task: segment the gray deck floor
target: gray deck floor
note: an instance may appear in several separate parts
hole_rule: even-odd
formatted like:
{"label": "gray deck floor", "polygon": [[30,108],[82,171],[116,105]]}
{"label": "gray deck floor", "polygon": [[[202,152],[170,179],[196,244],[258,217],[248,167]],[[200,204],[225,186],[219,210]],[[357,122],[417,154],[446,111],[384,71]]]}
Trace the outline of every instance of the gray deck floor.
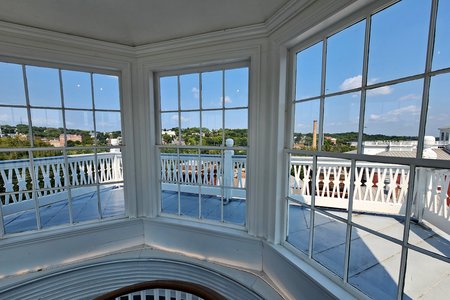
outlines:
{"label": "gray deck floor", "polygon": [[[353,227],[351,237],[349,268],[349,277],[347,281],[374,299],[395,299],[399,275],[401,252],[401,246],[363,230]],[[415,251],[409,251],[405,287],[404,299],[447,299],[450,292],[450,264],[424,255]],[[339,276],[343,278],[345,252],[346,224],[322,214],[316,213],[315,220],[312,257],[318,262]],[[409,243],[450,258],[450,240],[449,236],[435,228],[425,228],[412,222]],[[310,211],[302,206],[290,205],[289,220],[288,242],[298,249],[306,253],[308,252],[310,225]],[[363,214],[353,214],[352,221],[397,239],[402,239],[404,225],[401,218],[386,216]],[[345,218],[347,213],[332,212]]]}
{"label": "gray deck floor", "polygon": [[[220,221],[222,212],[221,207],[222,201],[220,197],[208,195],[201,195],[190,193],[180,193],[180,215],[196,218],[200,218],[209,220]],[[231,198],[229,203],[223,205],[223,221],[226,222],[241,225],[245,225],[246,203],[245,199],[235,198]],[[172,214],[178,214],[178,192],[168,191],[164,191],[162,194],[162,212]]]}
{"label": "gray deck floor", "polygon": [[[99,218],[97,196],[97,192],[90,192],[83,195],[72,198],[73,221],[76,223],[85,221],[94,220]],[[124,207],[123,188],[113,186],[101,189],[100,194],[102,214],[103,218],[124,215]],[[39,208],[41,225],[44,228],[65,224],[69,223],[69,205],[67,200],[63,200]],[[4,216],[4,225],[6,233],[15,233],[37,229],[36,215],[35,208]]]}

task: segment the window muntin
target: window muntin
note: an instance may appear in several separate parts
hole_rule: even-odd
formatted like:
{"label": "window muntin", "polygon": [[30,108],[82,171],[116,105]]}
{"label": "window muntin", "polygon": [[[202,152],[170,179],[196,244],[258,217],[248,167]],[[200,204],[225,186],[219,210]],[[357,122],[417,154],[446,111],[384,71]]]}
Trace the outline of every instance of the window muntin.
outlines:
{"label": "window muntin", "polygon": [[[120,94],[118,76],[46,67],[0,62],[0,75],[6,78],[1,87],[5,100],[0,102],[0,200],[0,235],[50,227],[124,215],[123,175],[121,151],[121,125],[119,99]],[[95,91],[94,86],[98,88],[99,92]]]}
{"label": "window muntin", "polygon": [[[449,264],[450,243],[448,215],[450,211],[448,173],[450,168],[447,142],[438,141],[450,131],[445,124],[450,118],[446,96],[448,69],[444,65],[431,69],[433,62],[441,59],[431,47],[439,44],[443,50],[449,39],[437,33],[436,12],[447,4],[443,1],[401,1],[339,32],[307,45],[291,55],[293,67],[291,110],[288,114],[293,134],[288,142],[288,195],[286,199],[286,245],[308,256],[313,264],[320,265],[372,298],[392,298],[405,292],[412,298],[420,296],[411,287],[420,283],[404,275],[415,270],[423,263],[412,261],[405,253],[415,251],[441,266]],[[342,62],[344,70],[331,70],[337,63],[330,58],[345,50],[345,44],[331,50],[332,39],[345,35],[347,30],[357,25],[365,28],[364,47],[358,46],[361,52]],[[315,59],[308,59],[308,68],[304,67],[306,57],[310,57],[314,47]],[[407,22],[418,22],[412,26],[403,26],[403,13]],[[430,277],[445,276],[445,272],[436,271]],[[361,72],[351,76],[356,66],[361,66]],[[317,250],[323,239],[327,248]],[[397,25],[384,26],[394,19]],[[378,45],[389,42],[384,49]],[[438,18],[447,15],[439,11]],[[349,78],[339,77],[342,72]],[[332,221],[325,223],[323,216]],[[340,83],[333,78],[342,78]]]}
{"label": "window muntin", "polygon": [[218,68],[214,70],[209,69],[204,71],[164,76],[158,76],[159,92],[160,129],[158,147],[160,151],[161,167],[161,214],[238,225],[245,225],[246,217],[246,171],[247,161],[249,69],[245,66]]}

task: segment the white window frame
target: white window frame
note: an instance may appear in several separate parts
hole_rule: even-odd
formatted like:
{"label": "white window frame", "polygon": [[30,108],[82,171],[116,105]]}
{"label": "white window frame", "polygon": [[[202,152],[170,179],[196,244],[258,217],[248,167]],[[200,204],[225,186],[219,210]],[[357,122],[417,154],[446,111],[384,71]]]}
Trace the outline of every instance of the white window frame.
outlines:
{"label": "white window frame", "polygon": [[[130,99],[131,90],[129,82],[130,78],[129,64],[112,60],[92,61],[83,57],[67,56],[64,61],[54,57],[52,53],[33,51],[30,56],[26,50],[18,51],[23,55],[17,56],[17,49],[12,48],[14,56],[0,55],[0,62],[21,65],[23,74],[26,104],[0,104],[1,107],[14,107],[27,109],[29,130],[28,137],[32,146],[25,148],[0,148],[0,152],[27,152],[29,156],[30,166],[33,170],[33,163],[32,152],[38,150],[61,151],[63,152],[66,175],[68,173],[68,157],[67,150],[93,150],[96,158],[97,149],[110,149],[117,148],[121,150],[122,156],[123,178],[120,182],[123,186],[125,207],[123,215],[105,218],[102,216],[99,189],[101,184],[98,179],[94,184],[73,186],[65,179],[66,185],[57,188],[67,190],[69,210],[69,223],[51,227],[42,228],[40,221],[40,214],[37,196],[38,191],[55,190],[51,188],[40,188],[33,185],[31,191],[34,201],[36,220],[36,230],[30,230],[22,232],[6,234],[3,222],[2,204],[0,207],[0,239],[40,231],[56,230],[60,228],[65,228],[80,224],[96,224],[100,222],[122,219],[135,215],[135,190],[129,183],[130,179],[134,177],[132,169],[126,166],[134,164],[134,160],[129,155],[133,148],[130,118],[131,108],[130,104],[125,105],[125,98]],[[94,145],[83,147],[66,147],[68,146],[45,148],[33,146],[32,125],[30,110],[35,108],[68,111],[83,111],[92,113],[95,120],[95,112],[119,112],[121,117],[122,144],[118,146],[106,146]],[[101,109],[65,108],[63,91],[62,70],[83,72],[90,74],[92,101],[94,102],[93,74],[118,76],[120,109]],[[61,97],[61,106],[55,107],[50,107],[30,104],[25,70],[26,66],[49,68],[58,70],[59,86]],[[72,211],[72,198],[70,190],[87,186],[95,186],[97,190],[97,200],[99,211],[99,218],[87,221],[74,222]],[[65,113],[61,113],[64,131],[66,137]],[[95,132],[95,121],[93,124]]]}
{"label": "white window frame", "polygon": [[[286,113],[284,155],[283,167],[284,166],[282,195],[283,202],[282,206],[283,210],[281,244],[320,270],[340,286],[349,289],[357,295],[367,296],[348,283],[350,247],[351,242],[349,233],[353,227],[362,229],[376,236],[394,243],[402,247],[397,295],[397,299],[402,299],[405,281],[408,249],[416,251],[444,262],[450,263],[450,258],[441,256],[435,253],[416,246],[408,244],[409,237],[415,173],[417,167],[443,169],[450,169],[450,161],[425,159],[422,158],[431,77],[438,75],[450,73],[450,68],[432,71],[432,59],[436,25],[438,0],[432,0],[431,14],[428,37],[425,72],[374,84],[367,83],[369,43],[370,39],[371,16],[397,2],[397,0],[382,3],[382,7],[375,3],[364,8],[350,17],[339,21],[305,38],[300,42],[287,50],[287,68],[288,76],[286,94]],[[419,126],[418,144],[415,158],[389,157],[362,154],[362,147],[366,91],[383,86],[416,80],[423,79],[424,84],[423,89],[421,115]],[[410,175],[405,216],[405,222],[402,241],[362,225],[352,222],[352,209],[354,185],[354,175],[357,161],[405,165],[410,168]],[[348,212],[346,219],[315,207],[315,184],[312,185],[311,200],[311,205],[302,204],[296,199],[289,197],[289,187],[290,155],[304,155],[313,157],[313,171],[312,178],[316,178],[317,162],[318,158],[326,157],[349,160],[351,164],[350,190]],[[364,55],[362,75],[362,84],[360,88],[326,94],[325,89],[327,38],[365,19],[366,23],[364,45]],[[324,101],[325,97],[354,93],[361,92],[357,153],[353,154],[321,151],[321,147],[323,136],[323,123]],[[314,227],[314,215],[317,211],[326,216],[347,224],[344,263],[344,275],[342,279],[312,258]],[[297,102],[295,98],[296,70],[296,54],[322,41],[322,66],[321,91],[320,96],[302,99]],[[294,115],[295,103],[309,101],[312,100],[320,100],[320,109],[318,151],[293,149]],[[311,220],[308,255],[302,252],[287,242],[288,201],[292,201],[310,209]]]}
{"label": "white window frame", "polygon": [[[180,150],[188,149],[199,150],[217,150],[221,151],[228,150],[242,150],[246,151],[246,181],[245,190],[246,196],[245,200],[246,204],[244,225],[239,225],[224,221],[223,211],[224,203],[222,198],[221,207],[221,220],[217,221],[180,215],[180,192],[178,192],[178,214],[164,213],[162,209],[161,185],[162,181],[160,171],[157,177],[158,181],[157,216],[183,220],[187,220],[237,229],[247,229],[248,219],[249,188],[248,181],[248,175],[250,151],[251,131],[250,108],[251,98],[251,65],[250,60],[246,59],[234,62],[217,64],[208,64],[207,66],[182,68],[166,71],[162,71],[154,73],[155,107],[156,112],[155,125],[155,135],[157,154],[157,170],[161,169],[160,161],[161,149],[173,149],[177,151],[177,160],[179,160]],[[237,107],[227,108],[223,102],[222,108],[202,109],[202,97],[200,93],[200,105],[198,109],[180,109],[180,102],[181,98],[180,91],[178,89],[178,109],[161,111],[160,90],[160,79],[163,77],[176,76],[199,73],[199,79],[200,91],[202,85],[201,74],[214,71],[222,71],[222,97],[225,98],[225,71],[228,70],[238,69],[239,68],[248,68],[248,102],[246,107]],[[181,128],[181,122],[180,113],[189,111],[200,112],[200,124],[202,121],[202,111],[222,111],[222,125],[225,130],[225,111],[247,109],[247,146],[240,146],[226,147],[225,142],[225,133],[223,129],[222,134],[222,146],[187,145],[173,144],[162,144],[161,137],[161,113],[178,113],[179,119],[179,128]],[[194,186],[200,187],[199,200],[199,214],[201,214],[201,188],[203,184],[198,183]],[[221,185],[222,190],[229,188]],[[202,132],[202,126],[200,126],[200,136]],[[177,85],[179,89],[180,84],[179,79]],[[179,132],[179,138],[181,138],[181,132]],[[222,154],[222,163],[224,158]]]}

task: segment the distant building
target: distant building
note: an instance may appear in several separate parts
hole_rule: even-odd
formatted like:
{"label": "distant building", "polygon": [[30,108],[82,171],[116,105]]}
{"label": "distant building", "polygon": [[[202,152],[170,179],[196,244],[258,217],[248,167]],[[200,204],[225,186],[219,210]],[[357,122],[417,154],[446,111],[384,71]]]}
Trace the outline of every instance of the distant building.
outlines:
{"label": "distant building", "polygon": [[162,135],[165,135],[166,134],[172,137],[175,137],[176,136],[176,132],[172,130],[162,130]]}
{"label": "distant building", "polygon": [[[64,142],[64,134],[60,134],[59,138],[45,141],[54,147],[64,147],[65,143]],[[83,142],[82,141],[82,136],[80,135],[72,134],[68,134],[66,135],[67,141]],[[46,140],[44,139],[43,139],[44,141]]]}
{"label": "distant building", "polygon": [[447,142],[445,143],[450,144],[450,126],[446,126],[448,127],[438,128],[438,129],[440,132],[439,137],[439,141],[442,142]]}

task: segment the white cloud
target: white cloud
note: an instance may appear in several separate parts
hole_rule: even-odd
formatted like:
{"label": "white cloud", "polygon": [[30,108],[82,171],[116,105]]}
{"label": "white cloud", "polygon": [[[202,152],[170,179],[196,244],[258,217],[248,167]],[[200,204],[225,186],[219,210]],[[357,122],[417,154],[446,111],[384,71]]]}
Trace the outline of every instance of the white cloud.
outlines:
{"label": "white cloud", "polygon": [[418,116],[420,113],[420,109],[418,106],[414,105],[410,105],[408,106],[407,106],[392,110],[387,112],[383,114],[372,114],[369,116],[369,120],[373,121],[394,122],[399,121],[399,117]]}
{"label": "white cloud", "polygon": [[[179,120],[178,115],[177,113],[175,116],[174,114],[171,118],[171,120],[176,121],[178,121]],[[181,120],[182,122],[189,121],[189,118],[188,118],[181,116]]]}
{"label": "white cloud", "polygon": [[[225,96],[225,103],[232,103],[232,99],[228,96]],[[220,97],[220,104],[224,103],[223,102],[223,97]]]}
{"label": "white cloud", "polygon": [[370,96],[384,95],[388,95],[392,93],[393,91],[392,87],[388,86],[385,86],[381,87],[373,89],[367,91],[367,94]]}
{"label": "white cloud", "polygon": [[408,94],[403,96],[399,98],[400,101],[413,100],[419,100],[422,98],[419,95],[415,94],[411,93],[413,94]]}
{"label": "white cloud", "polygon": [[357,88],[361,87],[362,79],[362,75],[356,75],[358,76],[351,77],[344,80],[340,85],[340,89],[343,90],[348,90]]}
{"label": "white cloud", "polygon": [[192,93],[195,99],[198,99],[199,97],[199,92],[200,92],[198,88],[194,87],[192,89]]}

